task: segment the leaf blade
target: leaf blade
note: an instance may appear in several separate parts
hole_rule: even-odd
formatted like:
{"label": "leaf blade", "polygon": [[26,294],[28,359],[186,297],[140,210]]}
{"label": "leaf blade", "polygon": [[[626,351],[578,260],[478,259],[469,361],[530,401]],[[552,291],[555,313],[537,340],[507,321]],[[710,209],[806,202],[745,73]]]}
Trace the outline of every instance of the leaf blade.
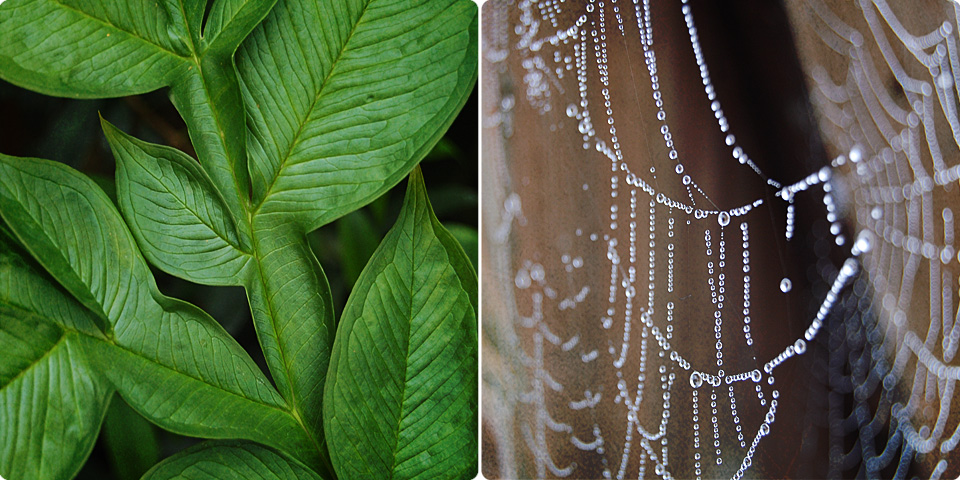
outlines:
{"label": "leaf blade", "polygon": [[0,6],[0,78],[21,86],[50,95],[84,98],[100,98],[149,92],[168,84],[186,63],[186,47],[175,32],[182,28],[171,21],[165,5],[147,0],[125,2],[21,0]]}
{"label": "leaf blade", "polygon": [[334,346],[326,388],[324,418],[332,459],[339,475],[349,477],[406,478],[438,476],[451,477],[472,476],[476,471],[477,359],[476,278],[462,249],[433,216],[418,169],[412,175],[401,215],[365,269],[345,307]]}
{"label": "leaf blade", "polygon": [[117,179],[118,203],[130,229],[148,260],[166,272],[193,282],[211,285],[241,285],[244,270],[249,263],[249,255],[241,245],[241,237],[227,206],[207,175],[196,162],[178,150],[146,143],[128,136],[102,119],[104,132],[117,160]]}
{"label": "leaf blade", "polygon": [[[294,217],[309,231],[367,203],[398,182],[438,140],[466,100],[476,76],[476,4],[465,0],[399,3],[382,0],[326,1],[314,5],[280,1],[238,51],[237,59],[248,116],[251,171],[254,200],[263,215],[281,214]],[[291,31],[297,33],[296,42],[288,40]],[[288,47],[292,44],[300,45],[300,50]]]}
{"label": "leaf blade", "polygon": [[[32,256],[74,297],[97,317],[104,331],[108,331],[124,306],[116,299],[130,297],[134,283],[121,281],[122,272],[130,272],[133,279],[145,279],[148,274],[145,265],[138,265],[119,237],[104,235],[83,239],[82,231],[99,229],[101,225],[110,231],[124,232],[125,226],[120,218],[100,213],[110,201],[102,191],[90,180],[81,176],[64,165],[42,160],[11,157],[0,154],[0,214]],[[46,202],[66,207],[62,209],[50,209]]]}
{"label": "leaf blade", "polygon": [[205,442],[185,450],[161,462],[143,476],[143,480],[201,479],[243,478],[253,480],[320,480],[321,477],[296,460],[269,448],[244,442],[228,441]]}
{"label": "leaf blade", "polygon": [[[323,444],[322,414],[323,390],[334,332],[334,316],[329,283],[323,270],[310,249],[305,237],[288,226],[262,229],[254,218],[253,233],[255,266],[247,282],[247,291],[258,337],[267,363],[281,393],[303,421],[303,425],[318,445]],[[321,455],[327,455],[321,448]]]}
{"label": "leaf blade", "polygon": [[41,273],[42,268],[34,263],[27,253],[21,250],[12,235],[0,227],[0,302],[34,313],[64,328],[95,337],[104,338],[96,317],[87,310],[76,305],[76,301],[59,286],[49,281],[48,277]]}
{"label": "leaf blade", "polygon": [[245,225],[249,201],[247,194],[249,183],[245,145],[246,131],[238,80],[231,55],[206,55],[195,60],[172,85],[170,94],[172,102],[186,123],[191,141],[197,152],[200,162],[221,194],[238,223]]}
{"label": "leaf blade", "polygon": [[[64,334],[61,329],[59,339],[26,369],[9,382],[0,386],[0,405],[9,406],[0,410],[0,473],[7,478],[70,479],[77,473],[92,449],[112,392],[108,382],[103,379],[84,362],[82,351],[75,342],[76,334]],[[6,346],[16,342],[7,334],[11,325],[25,319],[0,306],[0,338]],[[22,431],[33,432],[28,436],[21,435]],[[35,330],[38,325],[27,325]]]}
{"label": "leaf blade", "polygon": [[[288,449],[304,461],[317,462],[317,449],[284,402],[243,349],[216,321],[194,306],[161,295],[119,214],[102,192],[89,179],[66,166],[41,160],[0,156],[0,214],[29,251],[60,283],[87,308],[108,322],[110,343],[83,335],[77,338],[91,359],[105,374],[132,407],[156,424],[175,432],[214,438],[246,438]],[[184,391],[191,392],[190,403],[180,404],[178,394]],[[261,423],[249,427],[249,418],[255,418]]]}
{"label": "leaf blade", "polygon": [[[103,372],[131,407],[152,422],[169,431],[183,435],[214,439],[243,438],[284,449],[303,461],[315,464],[319,461],[315,446],[305,435],[297,421],[291,416],[279,398],[259,398],[253,394],[237,389],[249,389],[250,383],[240,374],[234,383],[179,370],[163,358],[157,358],[134,349],[81,337],[82,344],[94,365]],[[196,348],[179,357],[180,361],[202,353]],[[236,369],[239,365],[228,363],[217,368]],[[218,353],[221,358],[224,354],[222,344]],[[263,390],[270,388],[264,379]]]}
{"label": "leaf blade", "polygon": [[206,24],[204,32],[204,38],[207,43],[204,53],[224,54],[232,56],[242,41],[264,18],[274,6],[277,0],[214,0]]}
{"label": "leaf blade", "polygon": [[[6,478],[69,479],[77,473],[92,449],[113,390],[105,378],[92,368],[76,342],[77,333],[70,331],[67,326],[85,325],[97,332],[80,305],[51,285],[41,289],[43,280],[20,255],[4,235],[0,233],[0,342],[5,353],[0,358],[0,474]],[[34,295],[39,291],[44,296],[38,300]]]}

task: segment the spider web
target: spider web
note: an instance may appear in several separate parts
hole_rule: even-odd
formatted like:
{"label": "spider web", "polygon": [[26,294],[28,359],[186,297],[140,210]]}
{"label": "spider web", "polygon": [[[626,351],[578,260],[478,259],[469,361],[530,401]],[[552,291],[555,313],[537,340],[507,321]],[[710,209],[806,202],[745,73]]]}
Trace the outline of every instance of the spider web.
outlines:
{"label": "spider web", "polygon": [[[722,84],[713,82],[692,8],[685,2],[571,1],[488,2],[483,6],[484,250],[483,426],[484,474],[505,477],[688,478],[741,477],[745,474],[839,476],[853,472],[873,478],[892,468],[902,477],[915,455],[931,457],[928,470],[934,477],[956,468],[946,463],[960,436],[949,408],[959,368],[951,365],[957,345],[952,211],[947,204],[960,171],[941,150],[932,116],[947,118],[955,145],[960,133],[953,90],[960,77],[945,75],[957,58],[951,28],[939,23],[935,32],[913,38],[882,4],[879,16],[934,79],[926,82],[910,77],[875,43],[908,101],[883,96],[884,80],[862,53],[866,38],[819,2],[791,6],[799,29],[815,27],[817,44],[801,44],[823,133],[835,157],[829,166],[807,161],[802,173],[768,172],[748,128],[738,129],[737,97],[726,114]],[[829,65],[816,65],[822,45],[840,59]],[[830,79],[833,71],[846,73],[839,83]],[[824,456],[829,462],[799,467]],[[925,140],[929,157],[918,151]]]}
{"label": "spider web", "polygon": [[[956,409],[950,411],[960,370],[955,359],[960,336],[956,295],[958,283],[954,215],[960,166],[957,158],[960,135],[956,96],[960,75],[957,38],[957,6],[954,2],[889,3],[884,0],[852,2],[848,5],[830,6],[819,0],[791,4],[801,37],[810,32],[800,50],[810,76],[811,98],[818,110],[822,135],[830,150],[839,153],[832,166],[841,173],[855,205],[852,221],[877,240],[875,250],[862,259],[867,274],[855,288],[859,298],[842,309],[845,331],[837,331],[834,364],[851,363],[846,373],[837,370],[830,378],[835,389],[854,392],[853,408],[846,412],[833,408],[835,441],[853,434],[857,440],[853,449],[834,448],[830,461],[836,472],[863,459],[861,470],[868,477],[878,476],[882,470],[895,463],[897,477],[903,477],[913,456],[931,478],[959,475],[955,450],[960,438]],[[879,427],[890,422],[886,435]]]}

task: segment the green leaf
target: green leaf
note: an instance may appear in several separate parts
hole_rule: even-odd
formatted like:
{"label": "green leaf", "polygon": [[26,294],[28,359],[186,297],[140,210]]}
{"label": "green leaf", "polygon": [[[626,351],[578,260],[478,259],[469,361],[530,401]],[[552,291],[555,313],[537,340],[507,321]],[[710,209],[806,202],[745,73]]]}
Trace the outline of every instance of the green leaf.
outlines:
{"label": "green leaf", "polygon": [[[245,352],[225,333],[213,335],[210,327],[197,321],[174,317],[156,326],[170,334],[143,336],[137,339],[141,344],[130,347],[95,341],[86,336],[81,339],[90,359],[110,380],[123,397],[137,412],[163,428],[178,434],[207,438],[244,438],[275,446],[311,463],[317,462],[319,453],[269,384],[258,371],[252,371]],[[158,345],[154,351],[150,351],[149,342]]]}
{"label": "green leaf", "polygon": [[247,291],[259,340],[266,360],[278,388],[317,445],[323,444],[322,413],[323,390],[335,329],[335,324],[329,283],[305,236],[290,225],[261,226],[255,217],[253,225],[254,255],[256,262],[247,284]]}
{"label": "green leaf", "polygon": [[110,461],[117,477],[121,480],[136,480],[160,460],[160,448],[153,426],[131,408],[121,398],[114,398],[107,412],[103,427],[103,438]]}
{"label": "green leaf", "polygon": [[401,215],[364,270],[347,303],[338,330],[325,391],[324,419],[332,460],[340,478],[471,478],[477,473],[477,321],[476,310],[477,280],[461,247],[434,217],[419,170],[411,174]]}
{"label": "green leaf", "polygon": [[0,417],[0,474],[5,478],[28,479],[70,479],[77,473],[92,449],[112,391],[108,382],[86,363],[77,341],[79,335],[66,333],[58,326],[22,310],[13,309],[0,305],[0,342],[4,347],[5,357],[0,364]]}
{"label": "green leaf", "polygon": [[268,364],[279,389],[317,443],[324,443],[322,420],[323,393],[335,325],[330,290],[325,277],[305,238],[306,233],[372,200],[394,184],[434,145],[465,101],[476,77],[476,6],[467,0],[396,3],[386,0],[328,0],[316,2],[280,1],[236,52],[244,103],[247,108],[249,169],[255,206],[251,222],[254,252],[258,267],[247,287],[258,335]]}
{"label": "green leaf", "polygon": [[232,55],[241,43],[272,9],[277,0],[213,0],[204,30],[205,54],[211,53]]}
{"label": "green leaf", "polygon": [[85,98],[121,96],[151,91],[168,84],[187,64],[188,47],[182,39],[186,27],[171,17],[172,1],[134,0],[120,2],[101,0],[17,0],[4,2],[0,7],[0,78],[25,88],[51,95]]}
{"label": "green leaf", "polygon": [[[126,228],[119,216],[101,215],[101,212],[112,208],[109,199],[92,181],[61,164],[37,159],[21,159],[0,154],[0,214],[32,256],[74,297],[92,313],[101,331],[110,332],[114,318],[128,318],[133,311],[123,312],[126,307],[136,307],[135,302],[124,302],[125,298],[136,297],[131,292],[148,272],[145,265],[138,265],[130,247],[124,243],[122,236],[103,235],[104,232],[125,232]],[[93,237],[88,232],[101,233]]]}
{"label": "green leaf", "polygon": [[61,291],[45,282],[20,255],[4,235],[0,233],[0,345],[4,346],[0,359],[0,477],[12,479],[69,479],[76,475],[93,447],[112,392],[109,383],[88,364],[77,342],[78,333],[68,331],[63,325],[82,325],[89,329],[94,325],[81,307]]}
{"label": "green leaf", "polygon": [[134,409],[155,423],[176,433],[213,438],[246,438],[283,448],[306,461],[316,462],[319,452],[280,397],[244,350],[214,320],[196,307],[161,295],[118,212],[92,181],[66,166],[44,160],[16,158],[0,155],[0,215],[21,241],[50,274],[99,319],[106,321],[109,342],[85,335],[76,337],[90,358]]}
{"label": "green leaf", "polygon": [[397,2],[390,0],[323,0],[316,2],[280,1],[236,53],[248,118],[250,167],[254,201],[261,215],[293,219],[309,232],[373,200],[400,180],[434,146],[464,104],[476,79],[477,5],[468,0],[428,0]]}
{"label": "green leaf", "polygon": [[242,274],[250,259],[249,255],[241,245],[241,237],[223,199],[199,164],[177,149],[149,144],[130,137],[103,120],[104,131],[117,160],[117,178],[118,202],[129,227],[147,259],[162,270],[192,282],[211,285],[242,285]]}
{"label": "green leaf", "polygon": [[186,37],[190,43],[191,51],[196,54],[199,50],[197,47],[201,42],[201,36],[203,17],[209,0],[180,0],[174,8],[179,8],[179,11],[174,13],[174,17],[183,19],[182,21],[186,26],[187,33]]}
{"label": "green leaf", "polygon": [[246,128],[244,121],[244,113],[236,71],[231,55],[206,55],[197,59],[173,85],[170,94],[173,103],[186,123],[191,141],[198,155],[200,163],[210,176],[237,222],[245,222],[247,217],[244,213],[248,208],[249,179],[247,175],[247,155],[245,149]]}
{"label": "green leaf", "polygon": [[321,480],[319,476],[299,462],[273,449],[245,442],[228,441],[205,442],[185,450],[161,462],[143,476],[143,480],[170,480],[174,479],[195,480],[217,480],[229,478],[255,480]]}
{"label": "green leaf", "polygon": [[243,213],[249,187],[244,139],[246,132],[238,79],[232,56],[240,40],[269,10],[271,2],[249,2],[219,1],[213,6],[216,22],[209,28],[215,35],[214,48],[201,52],[198,44],[205,2],[200,0],[129,0],[120,2],[101,0],[18,0],[0,5],[0,77],[17,85],[51,95],[91,98],[113,97],[147,92],[171,85],[171,97],[184,119],[201,162],[222,194],[229,210],[239,222],[247,218]]}
{"label": "green leaf", "polygon": [[34,262],[6,228],[0,228],[0,302],[31,312],[57,324],[63,328],[99,338],[105,338],[97,324],[98,319],[87,310],[77,306],[75,300],[59,286],[51,282],[47,276],[41,273],[43,268]]}

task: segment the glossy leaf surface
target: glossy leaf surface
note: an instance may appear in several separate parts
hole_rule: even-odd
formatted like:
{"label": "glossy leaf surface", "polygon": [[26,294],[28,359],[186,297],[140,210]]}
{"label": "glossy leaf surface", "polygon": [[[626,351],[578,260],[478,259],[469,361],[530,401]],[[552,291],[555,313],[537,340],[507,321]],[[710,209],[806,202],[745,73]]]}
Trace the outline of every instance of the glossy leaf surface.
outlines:
{"label": "glossy leaf surface", "polygon": [[281,393],[300,417],[316,443],[322,443],[321,410],[323,388],[334,332],[334,317],[329,283],[319,263],[310,249],[305,237],[290,226],[262,227],[255,219],[253,236],[256,265],[247,284],[248,295],[260,343],[272,375]]}
{"label": "glossy leaf surface", "polygon": [[334,330],[332,300],[326,277],[305,240],[305,233],[374,199],[406,174],[439,138],[467,98],[476,76],[475,38],[476,6],[471,2],[442,1],[398,3],[383,0],[353,1],[327,1],[313,2],[280,1],[238,50],[237,60],[249,128],[247,138],[254,208],[251,221],[253,252],[257,265],[247,286],[259,338],[278,389],[291,404],[317,442],[323,442],[322,414],[323,394]]}
{"label": "glossy leaf surface", "polygon": [[[45,94],[89,98],[128,95],[168,87],[171,100],[185,121],[198,161],[179,151],[137,140],[104,123],[104,131],[117,160],[117,198],[123,217],[93,182],[59,163],[0,156],[0,217],[9,228],[10,250],[20,252],[35,275],[0,280],[10,291],[13,318],[28,323],[19,310],[31,311],[49,327],[9,326],[12,346],[27,327],[39,333],[22,344],[20,359],[51,356],[69,344],[70,361],[89,369],[107,397],[114,387],[136,412],[164,428],[182,434],[215,439],[239,438],[264,444],[215,442],[175,458],[184,466],[200,459],[224,459],[222,475],[254,478],[272,473],[308,478],[303,466],[332,473],[324,427],[325,394],[336,325],[328,279],[306,240],[307,233],[372,201],[402,179],[438,141],[466,100],[476,79],[477,6],[469,0],[324,0],[305,2],[286,0],[8,0],[0,4],[0,78]],[[388,385],[425,382],[429,391],[396,397],[397,442],[374,446],[377,455],[393,455],[396,476],[466,474],[475,470],[476,441],[471,433],[476,413],[476,279],[458,244],[432,219],[434,243],[418,245],[446,259],[434,276],[423,279],[442,293],[419,300],[439,301],[452,315],[422,318],[388,303],[378,306],[360,300],[355,310],[395,316],[411,326],[403,341],[387,316],[372,343],[420,345],[409,366],[436,375],[422,355],[449,354],[452,380],[436,386],[419,375],[389,379]],[[194,283],[245,286],[258,338],[276,390],[245,351],[209,315],[194,306],[160,294],[144,257],[158,268]],[[447,332],[447,324],[464,325],[465,331],[424,338],[420,322]],[[43,314],[66,307],[38,296],[50,289],[70,304],[71,315]],[[391,281],[371,272],[368,287],[383,293]],[[63,451],[64,465],[78,466],[84,459]],[[26,366],[0,361],[0,374]],[[82,430],[99,429],[106,399],[97,419]],[[86,403],[106,397],[77,391]],[[360,251],[358,258],[368,257],[375,240]],[[473,373],[456,370],[472,361]]]}

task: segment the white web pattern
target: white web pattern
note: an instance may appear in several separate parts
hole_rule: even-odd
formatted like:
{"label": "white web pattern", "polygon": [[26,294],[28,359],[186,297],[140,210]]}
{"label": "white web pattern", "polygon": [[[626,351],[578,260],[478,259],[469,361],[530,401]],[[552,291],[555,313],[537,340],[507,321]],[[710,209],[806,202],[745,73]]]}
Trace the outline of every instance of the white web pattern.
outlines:
{"label": "white web pattern", "polygon": [[[855,223],[878,239],[875,250],[862,259],[870,283],[856,286],[870,301],[843,309],[849,324],[837,340],[853,360],[853,374],[834,373],[833,383],[840,389],[855,389],[856,402],[845,428],[835,428],[835,442],[854,431],[859,445],[851,451],[835,450],[831,462],[838,471],[864,458],[861,472],[871,478],[897,459],[896,476],[903,477],[914,453],[928,464],[930,477],[938,478],[950,468],[957,475],[955,448],[960,440],[960,428],[951,407],[960,370],[955,359],[960,336],[957,303],[958,274],[954,216],[960,172],[960,120],[957,115],[957,96],[960,86],[960,46],[956,41],[958,5],[948,1],[926,5],[889,4],[884,0],[864,1],[839,8],[837,12],[819,0],[810,0],[800,7],[826,54],[810,54],[811,97],[820,112],[823,136],[836,152],[849,152],[832,162],[847,184],[856,206]],[[887,420],[895,427],[883,438],[877,427]],[[874,396],[880,395],[878,406],[871,408],[869,399]],[[920,23],[922,31],[907,29]]]}
{"label": "white web pattern", "polygon": [[[953,213],[938,195],[960,177],[960,169],[940,149],[932,118],[941,114],[960,143],[955,97],[957,48],[949,22],[919,37],[909,35],[880,1],[870,22],[885,21],[932,77],[929,82],[907,76],[891,51],[882,56],[907,95],[909,108],[884,95],[872,65],[856,52],[866,38],[815,0],[809,4],[823,42],[850,61],[849,75],[838,86],[823,67],[813,68],[814,102],[825,119],[822,129],[839,154],[832,164],[795,181],[782,182],[767,175],[739,142],[710,77],[691,9],[677,1],[703,86],[699,101],[713,116],[731,168],[746,169],[762,186],[753,200],[722,208],[711,198],[717,187],[707,185],[674,142],[672,104],[661,90],[656,25],[649,1],[595,0],[583,4],[546,0],[488,3],[484,12],[484,91],[484,129],[501,137],[485,141],[485,270],[485,330],[492,310],[511,325],[496,341],[522,373],[513,384],[502,374],[498,386],[509,392],[492,400],[485,389],[484,416],[500,426],[501,449],[525,449],[531,458],[529,471],[501,450],[501,472],[541,477],[741,477],[751,467],[757,450],[776,427],[777,411],[802,399],[781,394],[774,374],[805,352],[829,323],[830,474],[837,477],[861,460],[861,473],[876,477],[900,452],[898,475],[903,476],[914,452],[948,455],[960,440],[955,419],[948,429],[951,399],[960,368],[951,365],[960,335],[953,292],[956,288]],[[778,314],[750,308],[758,297],[791,293],[797,280],[762,258],[751,242],[765,241],[763,219],[771,210],[782,216],[781,239],[794,241],[800,199],[820,205],[816,213],[828,226],[826,235],[846,259],[822,271],[825,284],[797,336],[754,344],[757,321],[769,324]],[[523,155],[510,152],[514,136],[527,136],[531,128],[560,139],[578,138],[580,165],[564,174],[584,178],[570,194],[598,207],[589,222],[567,224],[539,214],[551,200],[538,181],[513,170]],[[659,143],[645,142],[653,158],[631,156],[617,131],[631,131],[639,110],[653,115],[640,122]],[[930,323],[913,319],[917,271],[928,271]],[[630,86],[609,71],[626,54],[613,43],[627,44],[626,53],[643,59],[644,73],[630,66]],[[708,357],[679,330],[703,328],[703,315],[710,317],[711,352]],[[514,114],[522,102],[540,117],[539,127],[518,124]],[[856,241],[847,241],[841,210],[855,211]],[[854,393],[856,408],[844,410],[842,395]],[[682,304],[692,295],[701,299],[697,310]],[[945,458],[934,465],[934,477],[948,469]],[[536,162],[550,164],[552,153],[539,151]],[[858,440],[852,452],[844,443],[852,431]],[[637,111],[619,111],[635,95]],[[892,418],[894,426],[885,441],[883,423]],[[522,439],[510,448],[511,428]],[[931,155],[925,161],[918,149],[923,143]],[[504,405],[517,409],[516,419],[504,412]],[[485,381],[490,373],[485,349]],[[869,402],[879,394],[879,408]]]}

